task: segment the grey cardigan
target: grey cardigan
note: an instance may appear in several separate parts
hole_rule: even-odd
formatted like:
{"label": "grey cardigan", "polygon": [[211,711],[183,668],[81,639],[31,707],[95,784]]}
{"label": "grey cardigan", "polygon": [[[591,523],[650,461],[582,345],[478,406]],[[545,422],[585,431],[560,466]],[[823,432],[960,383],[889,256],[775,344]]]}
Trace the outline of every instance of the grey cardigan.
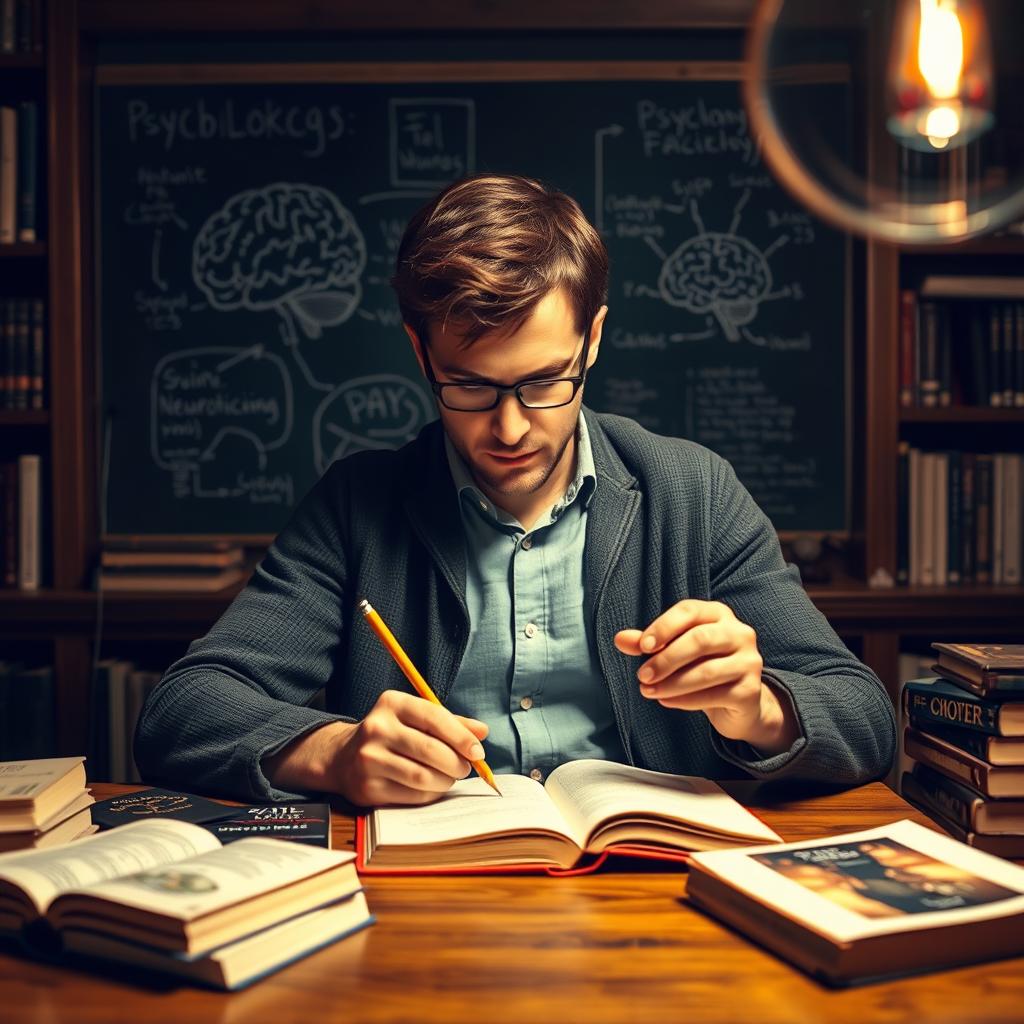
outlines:
{"label": "grey cardigan", "polygon": [[[895,723],[891,703],[878,677],[853,657],[803,592],[796,569],[784,563],[774,529],[724,460],[693,442],[656,436],[626,418],[586,411],[598,481],[588,515],[585,558],[587,619],[629,762],[649,769],[710,777],[796,777],[857,785],[887,772],[895,750]],[[261,769],[261,759],[327,721],[362,719],[385,689],[408,689],[407,682],[355,609],[359,598],[369,598],[444,702],[470,635],[465,598],[465,557],[458,507],[437,421],[399,451],[361,452],[332,465],[295,511],[250,580],[213,628],[169,669],[143,710],[135,737],[135,755],[145,780],[243,799],[294,799],[297,795],[272,788]],[[621,628],[645,626],[672,604],[685,597],[723,602],[756,631],[765,675],[792,697],[803,733],[791,750],[763,760],[747,745],[722,740],[703,713],[669,710],[639,695],[635,673],[642,659],[623,656],[612,643]],[[326,712],[307,706],[324,687]]]}

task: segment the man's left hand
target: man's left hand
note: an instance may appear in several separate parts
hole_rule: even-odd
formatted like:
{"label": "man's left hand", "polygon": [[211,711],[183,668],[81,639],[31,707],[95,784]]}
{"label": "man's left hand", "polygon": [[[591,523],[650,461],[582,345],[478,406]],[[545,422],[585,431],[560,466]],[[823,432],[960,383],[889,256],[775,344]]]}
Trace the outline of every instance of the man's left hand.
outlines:
{"label": "man's left hand", "polygon": [[644,629],[624,629],[615,635],[615,645],[624,655],[650,655],[637,672],[642,695],[669,708],[704,712],[717,732],[729,739],[745,741],[766,756],[789,749],[800,730],[789,707],[762,678],[763,663],[757,647],[757,637],[753,628],[738,620],[730,608],[722,603],[687,599],[673,605]]}

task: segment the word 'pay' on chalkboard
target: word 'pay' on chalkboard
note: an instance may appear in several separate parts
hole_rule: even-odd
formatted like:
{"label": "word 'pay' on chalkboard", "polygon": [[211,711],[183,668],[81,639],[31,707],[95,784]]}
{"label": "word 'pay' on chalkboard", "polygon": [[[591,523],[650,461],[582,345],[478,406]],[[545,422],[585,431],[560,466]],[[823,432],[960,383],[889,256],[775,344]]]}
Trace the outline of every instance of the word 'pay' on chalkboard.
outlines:
{"label": "word 'pay' on chalkboard", "polygon": [[[725,455],[779,530],[845,531],[847,524],[846,242],[788,199],[763,168],[735,82],[647,79],[642,64],[617,80],[388,82],[311,81],[191,85],[128,81],[107,68],[99,95],[101,311],[104,410],[111,435],[106,527],[111,534],[272,534],[281,528],[294,504],[333,460],[362,449],[399,447],[436,415],[408,343],[388,281],[403,228],[414,211],[453,179],[483,170],[535,176],[575,196],[607,240],[612,273],[603,348],[585,388],[588,406],[632,416],[652,430],[697,441]],[[822,85],[820,110],[843,132],[844,85]]]}

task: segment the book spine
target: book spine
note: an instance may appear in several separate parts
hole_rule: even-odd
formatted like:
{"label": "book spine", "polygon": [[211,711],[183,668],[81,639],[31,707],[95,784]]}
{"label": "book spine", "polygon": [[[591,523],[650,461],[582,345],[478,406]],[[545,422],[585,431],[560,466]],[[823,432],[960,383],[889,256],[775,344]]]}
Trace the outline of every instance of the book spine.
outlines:
{"label": "book spine", "polygon": [[11,54],[15,53],[16,37],[15,0],[0,0],[0,54]]}
{"label": "book spine", "polygon": [[921,456],[922,463],[920,571],[920,583],[924,586],[934,585],[936,581],[935,573],[936,529],[937,489],[937,456],[931,452],[923,452]]}
{"label": "book spine", "polygon": [[992,546],[991,560],[992,568],[992,583],[997,584],[1003,583],[1004,554],[1003,550],[1004,536],[1004,460],[1001,453],[994,453],[993,457],[991,517],[990,515]]}
{"label": "book spine", "polygon": [[958,584],[962,579],[960,554],[962,544],[961,507],[962,501],[961,456],[960,451],[950,451],[947,455],[948,462],[947,513],[947,535],[948,539],[946,563],[946,581],[951,584]]}
{"label": "book spine", "polygon": [[999,705],[965,693],[962,697],[936,692],[931,685],[908,682],[904,689],[904,705],[907,715],[924,723],[926,728],[928,723],[973,730],[981,734],[999,735]]}
{"label": "book spine", "polygon": [[984,406],[989,404],[989,358],[986,327],[986,318],[983,314],[983,310],[975,304],[970,311],[971,385],[968,395],[970,403],[975,406]]}
{"label": "book spine", "polygon": [[1002,403],[1004,407],[1015,405],[1015,376],[1014,361],[1016,345],[1014,322],[1014,305],[1007,302],[1002,304],[1002,316],[1003,320],[1002,337]]}
{"label": "book spine", "polygon": [[921,399],[920,404],[925,407],[937,407],[940,386],[938,358],[938,312],[935,302],[922,302],[921,307],[921,331],[922,339],[919,386]]}
{"label": "book spine", "polygon": [[935,584],[946,585],[948,578],[948,552],[949,538],[948,519],[949,497],[949,458],[947,452],[935,453],[936,465],[935,498],[935,545],[934,560]]}
{"label": "book spine", "polygon": [[904,407],[912,407],[915,403],[914,357],[916,346],[916,296],[912,290],[906,289],[900,292],[900,333],[899,342],[900,390],[900,404]]}
{"label": "book spine", "polygon": [[961,456],[961,499],[960,522],[961,538],[960,559],[961,581],[974,583],[975,575],[974,559],[976,547],[975,510],[974,497],[975,461],[974,453],[964,452]]}
{"label": "book spine", "polygon": [[37,590],[41,584],[41,458],[36,455],[21,455],[18,460],[19,522],[18,567],[18,587],[23,590]]}
{"label": "book spine", "polygon": [[36,299],[31,303],[31,381],[30,404],[31,409],[40,410],[44,408],[45,376],[44,331],[44,308],[42,300]]}
{"label": "book spine", "polygon": [[1021,497],[1021,455],[1016,453],[1004,455],[1004,513],[1003,517],[1004,537],[1004,561],[1003,580],[1006,585],[1019,585],[1021,581]]}
{"label": "book spine", "polygon": [[[905,740],[905,749],[908,756],[958,780],[977,790],[984,796],[991,796],[988,785],[988,766],[979,766],[960,759],[955,752],[947,752],[919,739],[912,734],[908,734]],[[964,753],[964,757],[971,756]]]}
{"label": "book spine", "polygon": [[945,788],[941,781],[944,777],[922,765],[916,765],[913,772],[904,776],[901,787],[903,796],[915,799],[927,809],[937,811],[954,821],[961,827],[968,830],[973,829],[973,803],[969,803]]}
{"label": "book spine", "polygon": [[938,404],[943,407],[949,407],[952,402],[952,311],[949,304],[945,304],[938,310],[938,377],[939,383]]}
{"label": "book spine", "polygon": [[909,544],[909,583],[913,586],[921,584],[921,546],[922,524],[922,504],[921,497],[923,481],[923,460],[921,451],[912,447],[909,451],[909,475],[910,479],[908,540]]}
{"label": "book spine", "polygon": [[911,713],[909,722],[912,727],[929,733],[957,748],[983,761],[991,761],[990,752],[990,736],[969,730],[933,723],[930,726]]}
{"label": "book spine", "polygon": [[906,585],[909,581],[909,548],[910,512],[909,499],[910,477],[910,457],[909,444],[901,441],[898,446],[897,475],[898,516],[897,523],[897,552],[896,583]]}
{"label": "book spine", "polygon": [[14,369],[13,392],[13,408],[20,410],[29,409],[29,397],[31,385],[30,372],[30,348],[29,309],[27,300],[20,300],[16,303],[14,333]]}
{"label": "book spine", "polygon": [[16,0],[16,43],[18,53],[29,54],[33,51],[32,40],[32,34],[33,16],[31,0]]}
{"label": "book spine", "polygon": [[14,406],[15,322],[15,308],[13,300],[0,301],[0,408],[10,409]]}
{"label": "book spine", "polygon": [[34,102],[27,101],[20,104],[18,110],[18,161],[17,176],[18,198],[18,241],[31,243],[37,240],[36,220],[37,194],[38,134],[38,108]]}
{"label": "book spine", "polygon": [[1001,320],[997,303],[989,303],[988,311],[989,323],[989,394],[988,405],[998,407],[1002,405],[1002,390],[1001,373],[1002,369],[1001,350]]}
{"label": "book spine", "polygon": [[1,106],[0,111],[0,244],[14,243],[16,236],[16,197],[17,121],[16,110],[11,107]]}
{"label": "book spine", "polygon": [[985,453],[976,455],[975,466],[976,551],[975,566],[975,575],[977,583],[990,583],[992,579],[992,549],[991,526],[992,484],[992,455]]}
{"label": "book spine", "polygon": [[8,588],[16,588],[18,583],[17,559],[19,530],[18,519],[18,507],[17,466],[13,461],[0,465],[4,480],[3,532],[0,536],[3,542],[3,585]]}
{"label": "book spine", "polygon": [[1018,303],[1015,308],[1016,313],[1015,320],[1015,406],[1024,408],[1024,303]]}

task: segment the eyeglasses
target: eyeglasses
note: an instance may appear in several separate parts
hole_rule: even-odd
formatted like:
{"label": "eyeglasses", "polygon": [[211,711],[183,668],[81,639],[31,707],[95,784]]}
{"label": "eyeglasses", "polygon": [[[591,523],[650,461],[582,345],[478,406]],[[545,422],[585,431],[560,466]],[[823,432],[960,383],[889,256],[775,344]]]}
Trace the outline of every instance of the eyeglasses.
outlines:
{"label": "eyeglasses", "polygon": [[[487,411],[496,407],[504,395],[514,393],[522,406],[531,409],[550,409],[567,405],[574,399],[586,376],[586,366],[576,375],[556,378],[528,379],[506,386],[490,383],[471,384],[439,383],[435,378],[428,352],[424,346],[424,363],[427,377],[433,391],[441,403],[450,410],[472,412]],[[588,347],[585,334],[581,358],[584,362]]]}

